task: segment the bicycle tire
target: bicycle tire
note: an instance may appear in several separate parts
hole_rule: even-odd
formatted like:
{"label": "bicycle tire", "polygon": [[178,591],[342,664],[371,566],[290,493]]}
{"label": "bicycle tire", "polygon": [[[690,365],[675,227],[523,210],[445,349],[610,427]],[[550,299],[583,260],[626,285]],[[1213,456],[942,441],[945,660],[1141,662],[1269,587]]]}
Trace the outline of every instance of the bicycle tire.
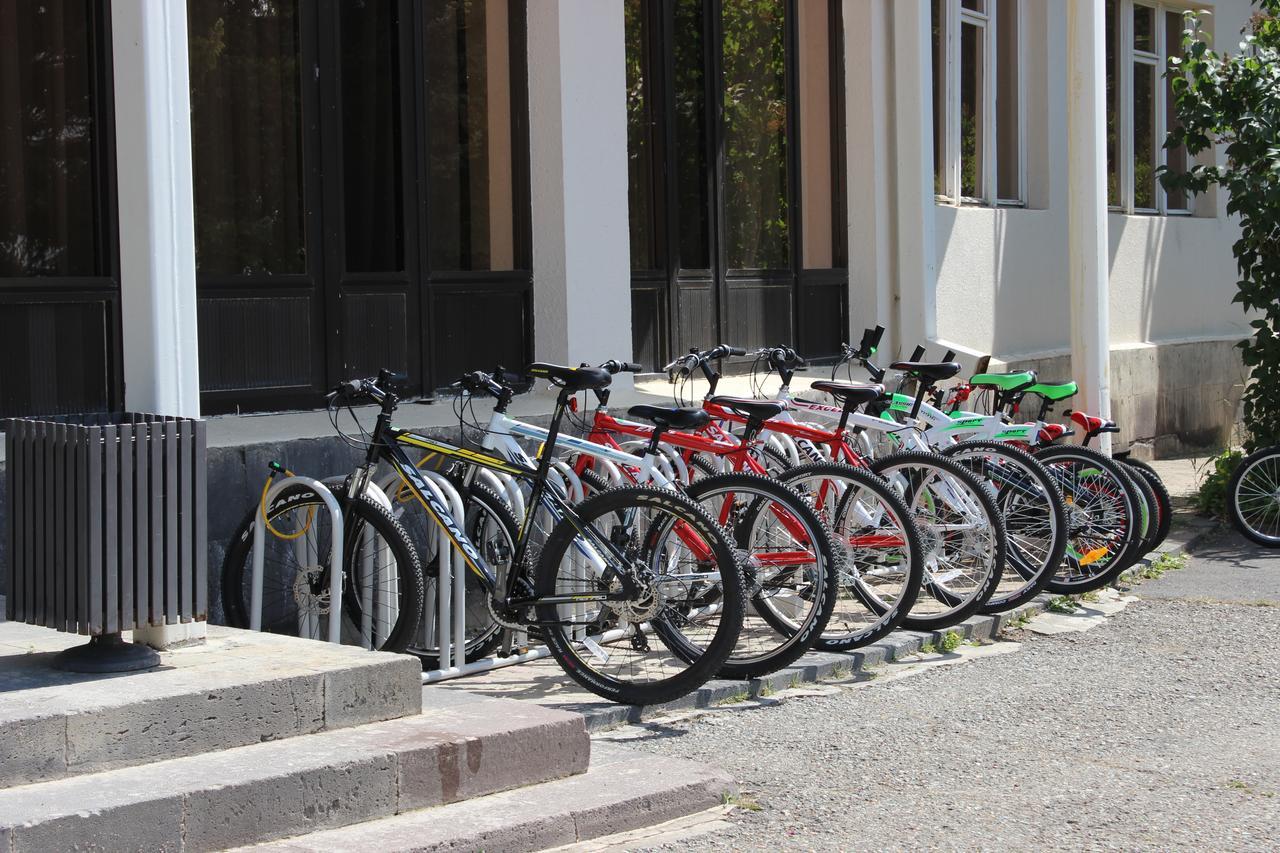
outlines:
{"label": "bicycle tire", "polygon": [[651,507],[668,513],[673,520],[660,529],[656,524],[645,529],[641,544],[652,547],[652,537],[661,535],[676,522],[688,524],[711,550],[719,576],[718,621],[709,640],[699,646],[691,642],[669,650],[688,666],[670,677],[636,683],[597,671],[590,652],[585,658],[579,651],[576,641],[567,636],[557,609],[557,605],[543,604],[536,607],[538,620],[544,623],[548,650],[569,677],[588,690],[604,698],[624,704],[649,705],[673,701],[697,689],[716,674],[732,653],[742,624],[746,603],[742,575],[732,544],[703,508],[682,494],[669,490],[640,486],[620,486],[587,499],[576,507],[577,521],[564,520],[553,529],[543,549],[535,578],[535,595],[552,595],[556,590],[564,557],[578,537],[578,525],[594,527],[599,519],[615,516],[625,518]]}
{"label": "bicycle tire", "polygon": [[1032,543],[1039,531],[1010,516],[1010,511],[1018,495],[1017,484],[1010,479],[996,480],[985,475],[991,473],[985,465],[974,473],[998,486],[995,493],[996,506],[1001,509],[1009,542],[1005,573],[997,590],[981,609],[983,613],[999,613],[1019,607],[1040,594],[1056,572],[1068,545],[1065,503],[1056,482],[1044,465],[1028,452],[1007,443],[980,439],[961,442],[941,449],[941,455],[953,459],[975,453],[998,455],[1018,466],[1033,480],[1032,490],[1038,489],[1043,498],[1038,504],[1046,515],[1050,541],[1038,557]]}
{"label": "bicycle tire", "polygon": [[[399,597],[396,621],[377,648],[382,651],[401,652],[407,647],[421,620],[424,595],[423,572],[416,548],[403,527],[387,510],[366,496],[357,501],[351,502],[340,485],[330,489],[350,519],[344,532],[344,581],[343,608],[349,620],[358,624],[349,609],[357,598],[352,587],[359,561],[355,550],[362,540],[362,526],[367,525],[388,544],[397,570],[396,593]],[[246,581],[250,579],[255,520],[260,508],[256,505],[246,515],[232,537],[223,562],[221,596],[227,625],[246,629],[250,623]],[[309,487],[299,484],[281,492],[267,511],[267,519],[275,522],[286,513],[309,507],[314,509],[316,517],[327,517],[327,509],[319,496]],[[298,580],[296,574],[287,595],[279,601],[297,597]],[[287,604],[285,617],[271,624],[281,628],[288,624]],[[267,581],[264,577],[264,610],[268,609]],[[327,557],[318,564],[327,567]]]}
{"label": "bicycle tire", "polygon": [[[849,630],[846,618],[839,617],[846,630],[840,630],[832,624],[838,620],[834,613],[826,629],[814,643],[814,647],[824,651],[843,652],[878,641],[898,627],[917,599],[923,578],[923,560],[920,536],[909,509],[887,481],[867,469],[836,462],[817,462],[794,467],[783,474],[782,481],[791,485],[815,478],[830,479],[839,478],[873,494],[877,500],[882,501],[897,518],[907,550],[906,566],[899,594],[889,602],[884,601],[885,596],[872,591],[862,578],[865,572],[860,565],[846,525],[854,496],[860,493],[848,488],[824,518],[837,545],[839,588],[835,611],[844,614],[840,601],[849,597],[843,594],[845,590],[865,609],[876,616],[872,624]],[[866,566],[875,565],[869,560],[864,560]],[[842,547],[847,540],[851,543],[849,548]]]}
{"label": "bicycle tire", "polygon": [[1136,471],[1147,483],[1154,494],[1158,516],[1155,536],[1150,548],[1157,548],[1166,540],[1171,528],[1173,516],[1172,498],[1167,488],[1158,474],[1149,464],[1141,461],[1126,458],[1122,460],[1124,465]]}
{"label": "bicycle tire", "polygon": [[[1062,490],[1067,507],[1070,544],[1059,570],[1046,586],[1046,590],[1059,594],[1076,594],[1099,589],[1109,584],[1136,561],[1135,550],[1141,543],[1135,523],[1137,511],[1134,491],[1130,486],[1130,478],[1119,463],[1095,450],[1077,445],[1063,444],[1039,448],[1033,455],[1050,469]],[[1078,476],[1069,482],[1065,473],[1059,476],[1059,471],[1067,464],[1080,464],[1082,472],[1093,478],[1094,471],[1107,476],[1118,490],[1115,495],[1103,497],[1112,501],[1112,511],[1119,513],[1117,534],[1100,537],[1083,535],[1091,532],[1085,522],[1085,514],[1092,512],[1091,508],[1080,509],[1081,503],[1072,483],[1078,483]],[[1100,558],[1084,562],[1096,549],[1104,547],[1115,553],[1106,555],[1106,563]],[[1080,494],[1083,499],[1100,492],[1091,487]],[[1099,543],[1090,548],[1091,541]]]}
{"label": "bicycle tire", "polygon": [[[1228,516],[1237,530],[1251,542],[1269,548],[1280,548],[1280,445],[1261,449],[1245,457],[1237,466],[1228,482],[1227,499]],[[1261,530],[1247,518],[1241,500],[1247,504],[1249,515],[1260,514],[1260,520],[1268,522],[1268,526]],[[1256,487],[1251,478],[1246,484],[1246,479],[1256,474],[1260,481]]]}
{"label": "bicycle tire", "polygon": [[[928,554],[937,556],[946,536],[937,534],[936,527],[921,519],[921,513],[915,510],[917,499],[926,482],[918,476],[908,477],[904,500],[912,510],[926,549],[925,572],[921,589],[940,604],[951,606],[941,612],[925,614],[919,610],[923,597],[918,597],[916,604],[901,624],[913,630],[926,631],[939,630],[963,621],[978,611],[993,595],[1004,571],[1007,549],[1007,537],[1000,512],[982,482],[959,464],[938,454],[921,451],[900,451],[875,460],[870,466],[872,471],[884,477],[883,471],[899,468],[932,469],[941,473],[948,483],[955,482],[963,487],[976,506],[967,509],[980,511],[983,520],[978,526],[990,530],[990,556],[971,593],[962,597],[954,595],[940,582],[931,577]],[[980,551],[983,543],[975,543]]]}
{"label": "bicycle tire", "polygon": [[[752,533],[758,530],[769,500],[780,506],[805,528],[804,534],[812,543],[815,557],[813,566],[804,572],[805,591],[786,597],[808,603],[803,617],[793,622],[777,611],[779,595],[769,595],[758,579],[747,578],[751,605],[734,651],[718,671],[717,677],[735,679],[759,677],[776,671],[792,663],[811,648],[830,620],[838,591],[838,574],[833,546],[822,522],[800,495],[782,483],[758,474],[744,472],[703,477],[685,488],[683,493],[703,506],[721,495],[755,495],[728,531],[740,552],[747,551],[743,569],[751,574],[759,572]],[[753,623],[751,612],[759,616],[765,628]],[[785,587],[774,586],[774,591],[786,595]],[[756,651],[747,651],[748,644],[756,646]]]}

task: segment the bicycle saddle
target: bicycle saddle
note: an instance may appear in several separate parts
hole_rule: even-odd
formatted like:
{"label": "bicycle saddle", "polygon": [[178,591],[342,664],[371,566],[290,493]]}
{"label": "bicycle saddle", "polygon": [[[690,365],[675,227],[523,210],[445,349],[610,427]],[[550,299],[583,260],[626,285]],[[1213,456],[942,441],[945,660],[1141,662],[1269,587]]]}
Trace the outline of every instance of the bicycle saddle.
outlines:
{"label": "bicycle saddle", "polygon": [[961,366],[955,362],[926,363],[920,362],[900,361],[890,365],[890,369],[904,372],[914,378],[932,383],[951,378],[960,372]]}
{"label": "bicycle saddle", "polygon": [[1078,391],[1078,384],[1072,380],[1065,382],[1039,382],[1026,389],[1027,392],[1039,395],[1051,401],[1060,401],[1075,395]]}
{"label": "bicycle saddle", "polygon": [[628,409],[628,414],[639,419],[649,421],[659,428],[680,430],[697,429],[709,423],[711,418],[708,412],[696,408],[666,407],[642,404],[633,406]]}
{"label": "bicycle saddle", "polygon": [[764,421],[777,416],[786,408],[785,402],[777,401],[761,400],[750,398],[741,398],[729,396],[715,396],[708,399],[707,402],[720,406],[750,420],[757,420]]}
{"label": "bicycle saddle", "polygon": [[1089,435],[1105,432],[1120,432],[1114,421],[1090,415],[1073,410],[1070,414],[1071,419],[1083,428]]}
{"label": "bicycle saddle", "polygon": [[879,384],[870,384],[823,380],[811,383],[811,389],[829,394],[845,407],[855,408],[878,399],[884,394],[884,386]]}
{"label": "bicycle saddle", "polygon": [[600,368],[587,366],[573,367],[562,366],[545,363],[534,363],[529,366],[526,372],[533,377],[548,379],[554,384],[571,392],[586,390],[599,390],[609,386],[613,376],[606,370]]}
{"label": "bicycle saddle", "polygon": [[1012,371],[1001,373],[982,373],[973,375],[968,383],[976,387],[992,388],[1007,392],[1015,392],[1027,389],[1036,383],[1037,377],[1034,371]]}

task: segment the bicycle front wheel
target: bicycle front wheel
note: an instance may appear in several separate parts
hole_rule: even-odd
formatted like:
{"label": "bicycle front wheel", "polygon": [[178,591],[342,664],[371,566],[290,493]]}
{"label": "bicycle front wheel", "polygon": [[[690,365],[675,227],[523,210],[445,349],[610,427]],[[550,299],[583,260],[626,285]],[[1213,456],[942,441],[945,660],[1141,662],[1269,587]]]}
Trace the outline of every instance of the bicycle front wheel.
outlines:
{"label": "bicycle front wheel", "polygon": [[794,467],[784,474],[781,480],[798,492],[821,518],[835,544],[838,569],[838,589],[833,614],[814,647],[829,651],[845,651],[880,640],[902,622],[917,599],[924,573],[920,535],[907,506],[887,482],[870,471],[843,463],[823,462]]}
{"label": "bicycle front wheel", "polygon": [[[366,496],[354,501],[348,500],[340,485],[331,490],[344,509],[341,642],[395,652],[405,651],[421,618],[423,606],[423,574],[418,553],[402,527],[384,508]],[[300,484],[279,494],[265,513],[269,526],[264,544],[261,619],[261,630],[327,641],[330,606],[330,557],[334,535],[327,507],[313,489]],[[221,597],[228,626],[249,628],[252,602],[252,569],[255,517],[261,510],[256,505],[245,517],[232,539],[223,564]]]}
{"label": "bicycle front wheel", "polygon": [[612,489],[589,498],[574,508],[575,518],[563,520],[553,529],[543,548],[535,582],[535,595],[575,597],[567,602],[538,604],[535,611],[552,655],[570,677],[595,694],[619,703],[645,705],[672,701],[696,689],[715,675],[734,650],[743,622],[745,595],[741,569],[731,543],[705,510],[686,496],[670,490],[631,486]]}
{"label": "bicycle front wheel", "polygon": [[752,606],[747,612],[735,650],[717,674],[726,678],[747,678],[765,675],[792,663],[813,645],[829,622],[838,592],[838,579],[832,543],[822,522],[801,496],[783,484],[756,474],[740,473],[703,478],[687,488],[686,494],[704,507],[734,538]]}
{"label": "bicycle front wheel", "polygon": [[1280,548],[1280,445],[1259,450],[1242,460],[1228,483],[1227,494],[1228,511],[1233,525],[1250,541],[1268,548]]}

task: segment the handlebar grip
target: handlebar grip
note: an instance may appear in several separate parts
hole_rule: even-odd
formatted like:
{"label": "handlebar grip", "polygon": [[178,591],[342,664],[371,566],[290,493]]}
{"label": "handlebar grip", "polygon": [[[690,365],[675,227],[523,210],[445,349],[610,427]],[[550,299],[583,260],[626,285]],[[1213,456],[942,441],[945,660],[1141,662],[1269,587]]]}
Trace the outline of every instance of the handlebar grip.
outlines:
{"label": "handlebar grip", "polygon": [[726,345],[722,345],[727,355],[734,356],[744,356],[747,354],[745,349]]}
{"label": "handlebar grip", "polygon": [[643,372],[644,368],[642,364],[631,362],[625,362],[620,365],[620,369],[622,372],[635,373],[639,373]]}

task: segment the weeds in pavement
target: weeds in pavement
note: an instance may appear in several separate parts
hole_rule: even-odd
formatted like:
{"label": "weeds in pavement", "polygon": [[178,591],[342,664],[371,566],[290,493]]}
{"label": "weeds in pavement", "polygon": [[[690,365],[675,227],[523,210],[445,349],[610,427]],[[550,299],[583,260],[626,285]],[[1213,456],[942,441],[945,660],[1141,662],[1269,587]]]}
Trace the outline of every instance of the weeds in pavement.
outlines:
{"label": "weeds in pavement", "polygon": [[959,632],[953,631],[947,631],[942,638],[941,643],[941,648],[943,652],[950,653],[959,647],[963,640],[962,636]]}
{"label": "weeds in pavement", "polygon": [[1095,590],[1091,590],[1081,594],[1079,598],[1082,602],[1095,603],[1101,601],[1099,593]]}
{"label": "weeds in pavement", "polygon": [[1058,595],[1051,599],[1047,605],[1047,609],[1052,612],[1066,614],[1072,614],[1076,613],[1078,609],[1076,599],[1068,595]]}
{"label": "weeds in pavement", "polygon": [[750,697],[748,691],[742,690],[727,696],[715,703],[721,705],[734,704],[747,701]]}
{"label": "weeds in pavement", "polygon": [[1024,611],[1019,613],[1012,617],[1006,625],[1006,629],[1019,629],[1023,628],[1034,618],[1034,614],[1028,611]]}
{"label": "weeds in pavement", "polygon": [[937,648],[933,642],[923,642],[919,650],[921,654],[933,654],[937,652]]}
{"label": "weeds in pavement", "polygon": [[1275,798],[1275,792],[1259,791],[1248,783],[1237,779],[1232,779],[1227,782],[1227,787],[1247,794],[1269,798]]}
{"label": "weeds in pavement", "polygon": [[757,694],[757,698],[766,698],[774,695],[777,691],[769,682],[762,682],[759,690]]}
{"label": "weeds in pavement", "polygon": [[762,811],[763,807],[755,798],[752,792],[743,791],[738,793],[724,792],[722,799],[723,804],[749,811],[756,812]]}
{"label": "weeds in pavement", "polygon": [[1227,450],[1207,461],[1203,467],[1197,470],[1197,474],[1203,476],[1195,498],[1196,507],[1200,514],[1213,517],[1222,520],[1226,520],[1226,487],[1235,469],[1244,456],[1240,450]]}
{"label": "weeds in pavement", "polygon": [[1183,554],[1172,554],[1166,553],[1159,556],[1140,571],[1138,576],[1142,579],[1157,579],[1167,572],[1183,569],[1187,562],[1187,556]]}

